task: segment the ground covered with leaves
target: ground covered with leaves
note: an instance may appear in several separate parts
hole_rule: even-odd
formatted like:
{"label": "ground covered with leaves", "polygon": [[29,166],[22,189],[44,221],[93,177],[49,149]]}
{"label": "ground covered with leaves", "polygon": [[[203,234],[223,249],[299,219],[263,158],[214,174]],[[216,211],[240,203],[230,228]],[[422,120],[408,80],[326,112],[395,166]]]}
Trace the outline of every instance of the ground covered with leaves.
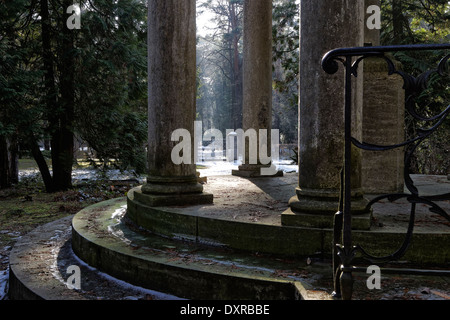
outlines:
{"label": "ground covered with leaves", "polygon": [[137,179],[121,178],[120,174],[111,179],[106,175],[93,170],[82,170],[83,175],[79,175],[78,179],[74,179],[74,188],[64,192],[46,193],[40,174],[35,171],[26,170],[21,172],[20,183],[8,189],[0,190],[0,281],[4,275],[5,277],[9,262],[9,252],[20,237],[39,226],[76,213],[90,205],[106,200],[125,196],[129,189],[140,183]]}

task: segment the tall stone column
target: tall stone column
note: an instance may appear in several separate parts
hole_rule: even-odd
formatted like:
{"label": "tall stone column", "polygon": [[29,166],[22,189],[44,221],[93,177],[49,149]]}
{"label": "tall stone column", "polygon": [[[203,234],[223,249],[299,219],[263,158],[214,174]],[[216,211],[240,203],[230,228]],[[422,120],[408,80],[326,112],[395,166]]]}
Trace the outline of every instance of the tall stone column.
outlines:
{"label": "tall stone column", "polygon": [[[272,0],[245,0],[244,5],[244,40],[243,75],[243,129],[246,133],[249,129],[254,129],[256,133],[256,137],[254,136],[247,141],[245,151],[244,162],[239,168],[239,170],[233,170],[232,174],[245,177],[272,176],[279,176],[283,173],[276,171],[271,174],[267,174],[261,175],[261,168],[266,166],[262,164],[259,158],[261,154],[269,156],[271,152],[270,148],[271,142],[272,116]],[[258,158],[257,163],[250,163],[251,159],[249,155],[249,144],[256,144],[258,153]],[[267,129],[267,144],[264,148],[263,153],[259,146],[260,138],[259,129]]]}
{"label": "tall stone column", "polygon": [[[405,95],[403,79],[397,74],[389,76],[387,63],[381,58],[369,58],[364,60],[364,90],[363,119],[363,141],[380,145],[392,145],[397,144],[405,140],[405,125],[404,121],[405,111]],[[380,152],[362,151],[362,185],[364,192],[373,194],[394,193],[402,193],[404,188],[404,152],[403,148]],[[380,46],[380,30],[375,28],[371,29],[365,27],[365,45]],[[373,5],[380,7],[380,0],[365,0],[366,9]],[[397,69],[401,69],[401,64],[392,57],[388,57],[394,62]]]}
{"label": "tall stone column", "polygon": [[[172,151],[181,141],[172,141],[172,133],[178,129],[183,129],[191,135],[182,139],[190,138],[190,151],[193,152],[195,112],[196,108],[196,0],[153,0],[148,3],[148,142],[148,156],[149,168],[147,182],[142,188],[142,193],[136,193],[136,200],[140,201],[152,206],[212,203],[212,195],[203,193],[203,186],[196,181],[196,168],[193,153],[190,160],[176,165],[172,160]],[[187,147],[183,152],[189,152]]]}
{"label": "tall stone column", "polygon": [[[344,69],[341,65],[339,72],[333,75],[326,74],[321,67],[321,59],[328,51],[342,47],[355,47],[363,45],[363,12],[364,2],[351,0],[316,0],[312,1],[300,1],[300,53],[299,106],[299,185],[296,189],[296,194],[289,202],[290,208],[282,214],[282,224],[287,225],[317,227],[331,227],[333,223],[333,215],[337,212],[340,194],[340,172],[343,166],[344,132]],[[354,149],[352,163],[352,188],[354,200],[351,211],[355,214],[365,213],[366,202],[361,193],[361,153]],[[361,134],[362,78],[354,79],[353,116],[353,135],[357,137]],[[370,228],[370,219],[366,217],[360,221],[355,215],[353,226],[364,229]]]}

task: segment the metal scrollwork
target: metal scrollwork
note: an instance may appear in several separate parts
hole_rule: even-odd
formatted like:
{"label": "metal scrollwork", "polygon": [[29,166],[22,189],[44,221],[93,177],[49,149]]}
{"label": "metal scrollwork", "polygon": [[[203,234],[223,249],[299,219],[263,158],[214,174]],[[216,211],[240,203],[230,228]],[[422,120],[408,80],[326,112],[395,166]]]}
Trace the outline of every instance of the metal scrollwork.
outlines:
{"label": "metal scrollwork", "polygon": [[[419,145],[439,128],[450,113],[450,105],[437,115],[428,116],[421,114],[417,107],[416,98],[427,89],[429,78],[435,74],[442,77],[448,75],[448,63],[450,59],[450,54],[446,55],[440,62],[436,69],[425,72],[415,77],[397,69],[391,59],[385,55],[389,52],[428,50],[450,50],[450,44],[432,45],[387,46],[377,47],[341,48],[328,52],[322,59],[322,69],[330,75],[338,72],[340,63],[345,67],[345,105],[344,112],[345,130],[344,165],[341,175],[341,198],[338,211],[335,216],[333,248],[334,295],[343,299],[351,299],[352,293],[352,262],[358,252],[370,262],[386,262],[399,259],[405,254],[411,242],[414,227],[417,204],[423,204],[428,206],[430,211],[441,216],[450,221],[450,216],[434,201],[450,199],[450,193],[433,196],[421,196],[411,177],[409,170],[412,157]],[[401,148],[405,148],[405,165],[404,169],[405,185],[409,193],[388,194],[379,196],[370,201],[367,207],[368,211],[376,203],[384,199],[394,201],[404,198],[411,204],[408,226],[404,240],[396,252],[383,257],[374,256],[369,253],[361,246],[352,244],[351,235],[351,190],[350,183],[351,161],[351,145],[364,150],[373,151],[383,151]],[[405,100],[405,109],[417,122],[421,122],[425,125],[417,130],[417,135],[403,142],[392,145],[379,145],[356,140],[351,134],[351,99],[352,91],[351,87],[352,77],[358,77],[358,67],[363,60],[370,57],[377,57],[385,60],[388,68],[388,75],[397,74],[403,78],[406,101]]]}

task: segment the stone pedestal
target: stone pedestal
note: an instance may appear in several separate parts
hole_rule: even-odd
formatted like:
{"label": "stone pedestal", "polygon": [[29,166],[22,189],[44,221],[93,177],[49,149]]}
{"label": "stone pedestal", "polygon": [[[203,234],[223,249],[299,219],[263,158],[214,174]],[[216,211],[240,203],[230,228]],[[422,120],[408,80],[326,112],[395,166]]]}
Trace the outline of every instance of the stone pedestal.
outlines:
{"label": "stone pedestal", "polygon": [[272,113],[272,0],[245,0],[244,5],[244,45],[243,78],[243,130],[255,129],[258,139],[258,154],[256,163],[251,163],[249,155],[249,151],[248,142],[246,145],[244,163],[236,170],[231,171],[233,175],[245,177],[258,177],[281,176],[283,172],[274,170],[274,174],[262,174],[261,168],[267,168],[268,166],[261,163],[259,158],[261,154],[259,147],[259,129],[266,129],[268,140],[263,154],[267,156],[271,154],[270,145],[271,145]]}
{"label": "stone pedestal", "polygon": [[[403,79],[398,75],[389,76],[386,62],[382,59],[371,58],[364,60],[364,73],[363,130],[362,137],[365,142],[381,145],[390,145],[397,144],[405,140],[405,125],[404,121],[405,111],[405,93],[403,87]],[[403,192],[404,186],[404,150],[402,148],[393,150],[381,152],[362,151],[362,184],[364,192],[374,194],[397,193]],[[380,30],[365,27],[365,45],[380,46]],[[366,8],[373,5],[380,7],[380,0],[365,0]],[[395,64],[397,69],[401,67],[399,63],[390,57]]]}
{"label": "stone pedestal", "polygon": [[[364,101],[363,124],[363,140],[368,143],[380,145],[393,145],[405,141],[405,125],[404,121],[405,111],[405,93],[403,87],[403,79],[398,75],[389,76],[386,62],[382,59],[372,58],[364,60]],[[403,192],[404,186],[404,148],[400,148],[381,152],[363,151],[362,166],[362,183],[364,192],[374,194],[397,193]],[[401,65],[397,62],[396,68]]]}
{"label": "stone pedestal", "polygon": [[232,170],[232,175],[237,176],[239,176],[245,178],[255,178],[274,177],[278,177],[283,176],[283,171],[279,170],[274,171],[270,169],[270,171],[275,173],[265,174],[264,174],[262,170],[268,170],[272,166],[268,165],[262,165],[258,164],[256,165],[240,165],[237,170]]}
{"label": "stone pedestal", "polygon": [[190,160],[176,165],[172,160],[172,152],[174,148],[181,141],[172,141],[172,133],[178,129],[187,130],[191,138],[191,151],[194,150],[194,127],[196,104],[196,9],[195,0],[155,0],[148,3],[148,66],[149,88],[148,97],[149,104],[148,109],[149,124],[148,151],[149,169],[147,182],[142,188],[142,193],[140,201],[150,206],[159,206],[212,203],[213,195],[203,193],[203,187],[197,181],[193,151]]}
{"label": "stone pedestal", "polygon": [[[344,136],[344,66],[335,75],[329,75],[321,69],[321,59],[328,51],[341,47],[351,47],[362,46],[364,37],[363,3],[356,1],[320,1],[300,1],[300,85],[299,98],[299,185],[294,196],[289,203],[290,208],[282,214],[282,224],[287,225],[317,227],[332,227],[334,214],[338,211],[340,192],[340,173],[343,166]],[[355,148],[352,154],[352,188],[353,192],[352,213],[359,216],[363,222],[359,227],[366,230],[370,227],[370,214],[366,210],[367,201],[363,197],[361,186],[361,152]],[[361,137],[362,99],[362,77],[353,78],[354,87],[353,108],[353,136]]]}

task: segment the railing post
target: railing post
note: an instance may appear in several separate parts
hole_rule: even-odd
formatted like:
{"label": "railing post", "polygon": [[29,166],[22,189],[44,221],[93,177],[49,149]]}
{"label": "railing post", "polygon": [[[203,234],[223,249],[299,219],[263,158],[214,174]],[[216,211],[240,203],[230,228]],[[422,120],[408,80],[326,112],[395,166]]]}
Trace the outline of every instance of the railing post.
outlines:
{"label": "railing post", "polygon": [[343,174],[344,182],[343,225],[342,240],[343,246],[339,253],[341,260],[341,272],[340,281],[342,300],[351,300],[353,288],[353,279],[350,264],[351,260],[349,255],[351,255],[352,240],[351,227],[352,229],[351,204],[351,161],[352,157],[351,153],[352,143],[351,145],[352,129],[352,57],[347,55],[345,63],[346,72],[345,75],[345,97],[344,120],[344,128],[345,132],[344,141],[344,170]]}
{"label": "railing post", "polygon": [[[414,185],[409,172],[405,169],[405,184],[410,193],[387,194],[375,198],[368,204],[368,208],[382,199],[393,201],[404,198],[410,202],[411,206],[409,226],[403,243],[397,251],[392,254],[382,257],[376,257],[369,254],[360,246],[353,246],[352,239],[351,187],[352,157],[352,148],[356,147],[363,150],[374,151],[383,151],[412,146],[405,156],[405,168],[409,168],[409,162],[412,154],[420,143],[438,129],[450,113],[450,105],[437,115],[429,117],[420,115],[415,109],[415,98],[425,89],[428,78],[434,72],[441,76],[444,75],[445,66],[450,59],[450,54],[441,60],[437,69],[429,71],[417,77],[413,77],[395,69],[395,64],[385,56],[385,52],[424,50],[450,50],[450,43],[441,45],[422,45],[344,48],[331,51],[325,55],[322,61],[322,68],[331,75],[337,72],[339,68],[338,62],[342,62],[345,67],[344,145],[344,157],[343,169],[341,173],[341,194],[338,211],[334,218],[333,255],[333,263],[334,297],[346,300],[351,300],[353,291],[352,263],[357,252],[361,253],[364,258],[371,262],[384,262],[398,259],[404,255],[411,241],[414,225],[416,205],[420,203],[430,206],[430,211],[438,214],[450,221],[450,216],[438,205],[434,201],[449,200],[449,194],[440,195],[429,197],[420,196],[419,191]],[[426,123],[431,122],[431,126],[427,128],[420,128],[418,136],[407,141],[393,145],[376,145],[358,141],[352,135],[352,76],[358,77],[358,64],[364,59],[369,57],[378,57],[384,59],[388,66],[388,75],[398,74],[404,79],[404,88],[408,95],[406,109],[416,120]]]}

